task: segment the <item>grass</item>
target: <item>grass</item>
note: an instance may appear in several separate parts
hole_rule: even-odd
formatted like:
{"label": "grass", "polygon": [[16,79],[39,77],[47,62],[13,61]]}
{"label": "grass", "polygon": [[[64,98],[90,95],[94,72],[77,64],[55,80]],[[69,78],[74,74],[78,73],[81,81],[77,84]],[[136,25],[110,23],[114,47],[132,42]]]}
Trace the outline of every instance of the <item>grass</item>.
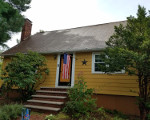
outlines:
{"label": "grass", "polygon": [[70,120],[70,117],[64,113],[60,112],[60,113],[56,115],[52,115],[52,114],[46,116],[45,119],[46,120]]}

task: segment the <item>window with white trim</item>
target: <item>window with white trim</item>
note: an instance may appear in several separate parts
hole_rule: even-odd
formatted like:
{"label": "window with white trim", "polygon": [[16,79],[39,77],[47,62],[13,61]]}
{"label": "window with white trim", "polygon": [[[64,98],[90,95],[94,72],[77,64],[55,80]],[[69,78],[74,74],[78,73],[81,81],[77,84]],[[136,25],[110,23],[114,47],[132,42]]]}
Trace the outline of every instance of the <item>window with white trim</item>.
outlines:
{"label": "window with white trim", "polygon": [[[106,65],[103,63],[105,62],[101,60],[100,53],[92,53],[92,73],[104,73],[99,66],[102,65]],[[125,73],[125,70],[119,70],[121,71],[113,72],[114,73]]]}
{"label": "window with white trim", "polygon": [[98,66],[100,65],[104,65],[104,63],[101,59],[100,57],[100,53],[93,53],[92,56],[92,73],[103,73],[100,67]]}

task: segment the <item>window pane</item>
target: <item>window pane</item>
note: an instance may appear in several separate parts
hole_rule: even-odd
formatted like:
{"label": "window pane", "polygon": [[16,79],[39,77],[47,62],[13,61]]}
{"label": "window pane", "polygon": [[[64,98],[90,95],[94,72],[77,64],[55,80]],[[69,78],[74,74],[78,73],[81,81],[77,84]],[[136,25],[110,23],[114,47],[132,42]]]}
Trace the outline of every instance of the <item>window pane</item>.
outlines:
{"label": "window pane", "polygon": [[100,59],[100,55],[95,55],[95,62],[102,62],[101,57]]}
{"label": "window pane", "polygon": [[100,65],[103,65],[104,67],[104,63],[95,63],[95,71],[101,71],[102,73],[102,68],[101,70]]}
{"label": "window pane", "polygon": [[100,59],[100,55],[95,55],[95,59]]}

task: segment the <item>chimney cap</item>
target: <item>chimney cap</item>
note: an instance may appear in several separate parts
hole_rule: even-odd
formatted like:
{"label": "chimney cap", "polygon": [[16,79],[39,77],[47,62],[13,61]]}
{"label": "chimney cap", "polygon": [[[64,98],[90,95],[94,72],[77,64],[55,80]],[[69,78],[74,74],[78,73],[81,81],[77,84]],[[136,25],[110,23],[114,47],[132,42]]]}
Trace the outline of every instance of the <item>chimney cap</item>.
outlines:
{"label": "chimney cap", "polygon": [[32,21],[27,18],[25,18],[25,21],[29,21],[32,25]]}

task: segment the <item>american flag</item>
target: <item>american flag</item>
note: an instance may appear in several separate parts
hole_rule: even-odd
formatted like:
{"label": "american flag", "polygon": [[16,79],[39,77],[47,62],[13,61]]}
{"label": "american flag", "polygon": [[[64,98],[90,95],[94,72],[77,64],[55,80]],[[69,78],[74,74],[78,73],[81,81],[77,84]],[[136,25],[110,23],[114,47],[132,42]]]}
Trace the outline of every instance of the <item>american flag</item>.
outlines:
{"label": "american flag", "polygon": [[69,79],[69,74],[70,66],[71,58],[70,60],[70,55],[66,54],[64,54],[63,67],[62,75],[62,79]]}

